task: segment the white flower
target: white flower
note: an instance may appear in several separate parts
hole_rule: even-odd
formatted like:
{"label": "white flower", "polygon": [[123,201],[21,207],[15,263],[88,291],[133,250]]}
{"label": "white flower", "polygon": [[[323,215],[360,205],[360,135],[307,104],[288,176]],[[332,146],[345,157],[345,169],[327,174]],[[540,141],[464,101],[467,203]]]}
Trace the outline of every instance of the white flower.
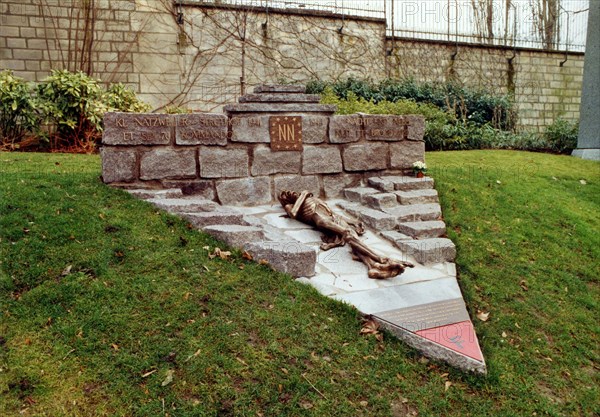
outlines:
{"label": "white flower", "polygon": [[417,161],[413,163],[413,170],[418,171],[423,171],[427,169],[427,164],[426,166],[425,162],[419,161]]}

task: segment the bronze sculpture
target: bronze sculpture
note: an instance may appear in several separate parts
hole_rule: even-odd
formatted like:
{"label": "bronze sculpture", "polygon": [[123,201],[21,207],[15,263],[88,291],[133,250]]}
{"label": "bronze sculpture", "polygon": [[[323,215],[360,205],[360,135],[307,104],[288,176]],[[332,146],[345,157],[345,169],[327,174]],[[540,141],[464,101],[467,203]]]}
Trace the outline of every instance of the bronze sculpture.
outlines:
{"label": "bronze sculpture", "polygon": [[352,247],[353,260],[359,260],[367,265],[369,278],[380,279],[392,278],[402,273],[406,268],[415,266],[408,262],[398,261],[384,257],[378,255],[360,240],[359,236],[364,234],[364,226],[360,223],[353,222],[334,214],[324,201],[305,190],[300,193],[289,191],[282,191],[278,197],[281,204],[289,217],[310,225],[316,228],[324,233],[323,242],[320,246],[322,250],[326,251],[335,247],[343,246],[346,242]]}

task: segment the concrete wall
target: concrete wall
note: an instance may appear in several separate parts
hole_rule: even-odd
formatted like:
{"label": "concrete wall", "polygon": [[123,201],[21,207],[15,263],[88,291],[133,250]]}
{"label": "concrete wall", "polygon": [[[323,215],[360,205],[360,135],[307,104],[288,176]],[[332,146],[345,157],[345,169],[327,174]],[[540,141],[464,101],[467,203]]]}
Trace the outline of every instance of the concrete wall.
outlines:
{"label": "concrete wall", "polygon": [[81,8],[68,6],[58,0],[0,0],[0,69],[14,69],[16,74],[30,80],[42,80],[52,68],[85,69],[88,64],[92,74],[108,82],[124,82],[156,108],[172,105],[185,106],[201,111],[220,111],[221,105],[233,101],[251,86],[284,80],[302,82],[317,78],[333,80],[352,76],[377,80],[389,76],[431,81],[459,80],[468,85],[500,92],[514,91],[519,111],[519,124],[525,128],[540,129],[558,117],[574,120],[578,118],[584,55],[549,53],[540,51],[493,48],[399,39],[388,39],[385,35],[385,21],[378,19],[344,17],[323,12],[273,10],[203,6],[192,0],[183,0],[183,24],[178,23],[177,12],[171,0],[96,0],[92,26]]}

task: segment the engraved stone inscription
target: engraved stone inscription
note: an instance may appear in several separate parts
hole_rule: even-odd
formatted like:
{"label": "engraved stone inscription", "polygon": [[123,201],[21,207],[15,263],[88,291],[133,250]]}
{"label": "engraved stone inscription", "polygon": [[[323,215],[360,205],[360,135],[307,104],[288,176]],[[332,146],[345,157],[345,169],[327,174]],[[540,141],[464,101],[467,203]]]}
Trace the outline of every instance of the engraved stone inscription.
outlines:
{"label": "engraved stone inscription", "polygon": [[271,149],[274,151],[295,151],[302,150],[302,117],[298,116],[271,116],[269,119],[269,126]]}
{"label": "engraved stone inscription", "polygon": [[400,141],[408,139],[410,121],[403,116],[396,116],[388,115],[384,116],[370,115],[364,115],[365,138],[368,140],[387,141]]}
{"label": "engraved stone inscription", "polygon": [[461,298],[434,302],[420,305],[382,312],[376,313],[378,317],[411,331],[417,331],[459,322],[470,320],[463,301]]}
{"label": "engraved stone inscription", "polygon": [[176,144],[181,145],[216,145],[225,146],[227,143],[228,120],[225,115],[205,113],[199,113],[197,114],[182,114],[176,116]]}
{"label": "engraved stone inscription", "polygon": [[330,118],[329,135],[331,143],[348,143],[360,141],[364,137],[363,126],[363,118],[359,115],[341,115],[339,116],[333,116]]}
{"label": "engraved stone inscription", "polygon": [[302,139],[304,144],[315,144],[322,143],[327,141],[328,133],[328,118],[325,116],[314,116],[302,116],[302,129],[303,137]]}
{"label": "engraved stone inscription", "polygon": [[269,125],[268,116],[234,116],[229,121],[231,129],[231,141],[236,142],[259,143],[269,143]]}
{"label": "engraved stone inscription", "polygon": [[167,145],[171,143],[172,129],[174,120],[171,115],[165,114],[153,114],[123,113],[116,112],[112,113],[107,113],[104,117],[104,121],[103,144],[108,145]]}

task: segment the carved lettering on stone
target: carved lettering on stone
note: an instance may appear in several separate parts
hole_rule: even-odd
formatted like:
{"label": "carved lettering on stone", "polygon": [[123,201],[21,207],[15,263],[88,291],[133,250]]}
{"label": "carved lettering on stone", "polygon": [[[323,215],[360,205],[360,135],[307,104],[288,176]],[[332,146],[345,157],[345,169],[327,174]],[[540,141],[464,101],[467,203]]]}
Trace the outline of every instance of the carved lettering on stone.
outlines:
{"label": "carved lettering on stone", "polygon": [[176,117],[177,122],[176,127],[176,144],[181,145],[216,145],[225,146],[227,143],[228,119],[225,115],[211,114],[183,114]]}
{"label": "carved lettering on stone", "polygon": [[409,120],[402,116],[396,116],[388,115],[384,116],[370,115],[364,115],[365,137],[367,140],[386,141],[398,141],[407,140],[409,135]]}
{"label": "carved lettering on stone", "polygon": [[104,121],[103,144],[108,145],[167,145],[171,143],[171,134],[173,123],[172,115],[163,114],[126,113],[111,112],[105,114]]}
{"label": "carved lettering on stone", "polygon": [[274,151],[295,151],[302,150],[302,117],[298,116],[271,116],[269,119],[269,126],[271,149]]}

